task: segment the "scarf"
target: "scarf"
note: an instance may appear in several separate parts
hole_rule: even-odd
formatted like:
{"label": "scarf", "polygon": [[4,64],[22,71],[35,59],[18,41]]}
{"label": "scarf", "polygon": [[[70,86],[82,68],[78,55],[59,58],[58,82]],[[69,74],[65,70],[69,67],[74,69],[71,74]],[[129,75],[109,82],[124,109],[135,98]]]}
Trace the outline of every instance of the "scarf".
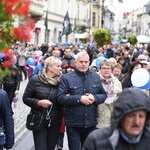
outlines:
{"label": "scarf", "polygon": [[107,97],[104,103],[108,104],[113,103],[113,102],[115,98],[115,96],[114,87],[112,73],[109,79],[105,79],[100,73],[100,78],[102,82],[106,85],[106,93]]}
{"label": "scarf", "polygon": [[61,75],[59,76],[53,77],[49,77],[46,72],[45,70],[41,70],[38,75],[39,78],[41,82],[46,83],[44,84],[49,84],[55,86],[57,86],[59,83]]}

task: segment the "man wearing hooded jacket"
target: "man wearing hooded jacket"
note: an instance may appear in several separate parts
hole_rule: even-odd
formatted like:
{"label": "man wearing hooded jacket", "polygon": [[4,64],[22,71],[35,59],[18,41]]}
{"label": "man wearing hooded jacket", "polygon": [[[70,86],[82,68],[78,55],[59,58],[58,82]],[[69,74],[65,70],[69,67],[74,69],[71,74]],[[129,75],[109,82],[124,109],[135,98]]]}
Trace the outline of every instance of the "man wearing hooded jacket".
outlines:
{"label": "man wearing hooded jacket", "polygon": [[149,119],[150,111],[150,100],[148,96],[142,90],[135,88],[126,88],[120,95],[114,107],[114,112],[113,110],[112,116],[111,125],[108,127],[101,128],[94,131],[88,136],[85,142],[82,150],[143,150],[141,149],[146,150],[150,149],[150,118]]}

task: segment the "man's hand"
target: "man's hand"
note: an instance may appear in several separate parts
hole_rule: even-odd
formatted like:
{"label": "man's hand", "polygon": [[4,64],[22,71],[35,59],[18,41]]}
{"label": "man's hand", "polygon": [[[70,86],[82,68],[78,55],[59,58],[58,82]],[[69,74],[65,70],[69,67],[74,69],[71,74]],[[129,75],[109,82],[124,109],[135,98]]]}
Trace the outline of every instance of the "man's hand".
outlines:
{"label": "man's hand", "polygon": [[[80,100],[82,104],[87,105],[91,105],[93,102],[92,97],[86,96],[88,95],[84,95],[80,97],[82,98]],[[90,98],[91,98],[91,99],[90,100]]]}
{"label": "man's hand", "polygon": [[90,93],[88,96],[89,99],[92,103],[95,102],[94,96]]}

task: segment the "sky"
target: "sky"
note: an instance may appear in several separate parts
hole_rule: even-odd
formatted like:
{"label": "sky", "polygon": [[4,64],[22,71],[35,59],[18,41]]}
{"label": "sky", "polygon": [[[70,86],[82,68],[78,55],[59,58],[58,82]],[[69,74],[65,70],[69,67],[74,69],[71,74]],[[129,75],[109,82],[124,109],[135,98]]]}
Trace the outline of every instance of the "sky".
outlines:
{"label": "sky", "polygon": [[150,0],[123,0],[123,8],[124,12],[128,12],[133,10],[134,9],[139,8],[150,1]]}

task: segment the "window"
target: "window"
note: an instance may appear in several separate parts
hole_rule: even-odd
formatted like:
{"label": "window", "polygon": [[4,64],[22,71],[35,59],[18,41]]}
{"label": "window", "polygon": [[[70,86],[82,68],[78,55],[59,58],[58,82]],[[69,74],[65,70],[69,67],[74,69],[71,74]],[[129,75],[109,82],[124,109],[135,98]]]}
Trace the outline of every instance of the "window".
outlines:
{"label": "window", "polygon": [[96,18],[96,14],[97,13],[93,12],[92,17],[92,26],[95,26]]}

